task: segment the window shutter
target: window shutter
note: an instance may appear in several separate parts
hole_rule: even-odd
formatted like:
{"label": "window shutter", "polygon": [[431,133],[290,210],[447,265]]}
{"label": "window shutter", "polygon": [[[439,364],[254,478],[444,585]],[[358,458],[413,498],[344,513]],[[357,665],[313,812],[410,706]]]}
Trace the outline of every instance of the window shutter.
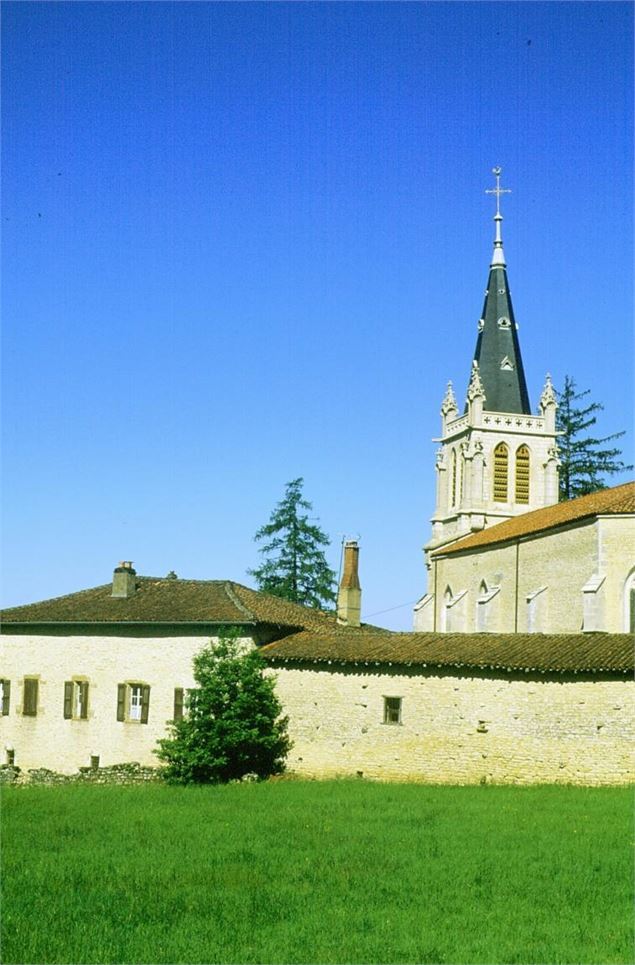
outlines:
{"label": "window shutter", "polygon": [[126,694],[127,688],[126,684],[119,684],[117,691],[117,721],[125,721],[125,712]]}
{"label": "window shutter", "polygon": [[64,684],[64,708],[63,715],[65,719],[72,719],[72,714],[73,686],[74,686],[72,681],[66,681]]}
{"label": "window shutter", "polygon": [[88,719],[88,697],[89,685],[87,681],[83,681],[79,684],[80,690],[80,719]]}
{"label": "window shutter", "polygon": [[148,724],[149,711],[150,687],[146,685],[142,685],[142,695],[141,714],[140,723],[144,724]]}
{"label": "window shutter", "polygon": [[37,716],[38,680],[33,678],[25,678],[24,683],[24,691],[23,716]]}
{"label": "window shutter", "polygon": [[9,713],[10,705],[10,681],[6,679],[2,681],[2,715],[6,717]]}
{"label": "window shutter", "polygon": [[183,688],[175,688],[174,693],[174,720],[178,720],[183,717],[184,703],[184,694],[185,692]]}
{"label": "window shutter", "polygon": [[183,688],[174,688],[174,709],[173,720],[181,720],[183,716],[183,702],[184,692]]}

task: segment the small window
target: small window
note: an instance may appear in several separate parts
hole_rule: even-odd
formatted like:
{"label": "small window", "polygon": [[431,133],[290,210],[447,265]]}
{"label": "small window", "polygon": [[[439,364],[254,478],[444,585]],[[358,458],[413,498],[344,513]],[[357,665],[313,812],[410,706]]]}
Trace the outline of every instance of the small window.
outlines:
{"label": "small window", "polygon": [[516,452],[515,494],[517,503],[524,504],[529,504],[530,488],[530,457],[529,448],[525,445],[521,445]]}
{"label": "small window", "polygon": [[148,724],[149,714],[150,686],[140,683],[126,683],[118,685],[117,698],[117,721],[137,722],[143,724]]}
{"label": "small window", "polygon": [[38,702],[38,686],[39,682],[37,678],[24,678],[23,701],[23,708],[22,710],[23,716],[37,716]]}
{"label": "small window", "polygon": [[0,697],[1,715],[5,716],[9,715],[10,707],[10,688],[11,686],[10,681],[6,679],[2,679],[0,682]]}
{"label": "small window", "polygon": [[140,720],[142,711],[142,685],[130,685],[129,719],[133,720]]}
{"label": "small window", "polygon": [[176,721],[182,719],[184,715],[184,688],[174,688],[174,706],[173,719]]}
{"label": "small window", "polygon": [[507,502],[508,496],[508,450],[506,444],[501,442],[494,448],[494,492],[493,494],[495,502]]}
{"label": "small window", "polygon": [[88,681],[82,680],[65,681],[64,688],[64,719],[86,720],[88,717],[88,692],[89,686]]}
{"label": "small window", "polygon": [[402,697],[384,697],[384,724],[401,724]]}

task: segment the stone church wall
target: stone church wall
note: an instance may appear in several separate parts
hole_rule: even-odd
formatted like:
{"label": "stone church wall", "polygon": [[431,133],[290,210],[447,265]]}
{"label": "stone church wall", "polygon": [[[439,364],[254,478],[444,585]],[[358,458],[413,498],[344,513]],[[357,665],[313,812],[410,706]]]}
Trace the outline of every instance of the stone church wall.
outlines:
{"label": "stone church wall", "polygon": [[[567,678],[520,675],[493,677],[484,674],[440,673],[423,670],[370,672],[361,670],[294,668],[283,666],[277,669],[277,690],[290,719],[290,734],[294,742],[288,761],[289,770],[308,777],[362,776],[367,778],[450,783],[500,782],[525,784],[539,782],[599,785],[635,782],[635,761],[631,752],[635,736],[635,684],[632,680]],[[384,723],[384,697],[402,698],[401,724]]]}
{"label": "stone church wall", "polygon": [[[464,617],[461,627],[452,622],[451,629],[475,633],[479,628],[477,614],[483,581],[489,590],[499,585],[500,589],[487,608],[490,612],[486,629],[491,632],[530,632],[564,633],[579,632],[584,628],[618,632],[626,631],[624,594],[627,577],[635,565],[635,517],[594,518],[576,525],[522,539],[517,543],[495,544],[438,559],[430,571],[429,584],[436,587],[436,628],[440,631],[447,629],[444,611],[446,587],[450,587],[455,596],[467,590],[462,606]],[[605,578],[596,593],[597,626],[586,626],[584,589],[594,577]]]}

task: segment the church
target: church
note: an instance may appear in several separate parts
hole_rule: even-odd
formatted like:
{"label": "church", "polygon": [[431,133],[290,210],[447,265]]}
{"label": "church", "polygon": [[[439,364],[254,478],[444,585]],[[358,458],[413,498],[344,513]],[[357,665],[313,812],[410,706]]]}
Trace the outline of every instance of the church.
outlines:
{"label": "church", "polygon": [[524,372],[503,247],[500,199],[508,190],[500,187],[501,168],[494,168],[496,184],[488,193],[496,195],[495,240],[464,408],[461,413],[450,381],[441,406],[441,433],[436,461],[436,504],[432,522],[432,535],[425,547],[428,591],[415,607],[414,630],[440,632],[542,632],[635,631],[635,497],[632,483],[559,504],[558,500],[557,398],[547,374],[536,414],[532,414]]}
{"label": "church", "polygon": [[635,781],[632,749],[635,733],[632,628],[635,591],[635,483],[558,504],[557,399],[547,377],[536,416],[531,414],[502,245],[500,169],[496,169],[494,250],[464,411],[460,414],[451,384],[442,403],[433,534],[425,548],[429,590],[415,607],[415,632],[395,633],[362,623],[358,545],[347,542],[336,614],[307,609],[227,580],[186,580],[138,575],[129,560],[119,564],[106,584],[2,612],[0,667],[0,771],[25,774],[40,767],[63,773],[135,761],[145,766],[157,765],[154,751],[169,722],[186,713],[194,655],[232,626],[246,647],[259,647],[290,723],[289,772],[306,777],[348,776],[443,783],[534,783],[620,784]]}

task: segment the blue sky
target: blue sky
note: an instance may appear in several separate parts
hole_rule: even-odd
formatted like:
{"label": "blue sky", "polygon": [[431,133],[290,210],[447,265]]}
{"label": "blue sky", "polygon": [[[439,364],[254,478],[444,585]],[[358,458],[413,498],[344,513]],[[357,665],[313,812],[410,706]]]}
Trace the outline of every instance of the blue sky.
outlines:
{"label": "blue sky", "polygon": [[503,166],[505,251],[532,408],[549,370],[558,386],[567,372],[604,405],[599,431],[629,430],[622,447],[632,453],[632,75],[633,7],[628,3],[500,3],[3,3],[3,296],[4,606],[40,599],[106,582],[119,559],[132,559],[143,574],[250,581],[245,571],[259,562],[253,535],[297,475],[332,543],[329,560],[338,569],[341,536],[360,536],[364,617],[387,627],[410,628],[412,605],[426,587],[421,547],[429,536],[434,500],[434,455],[440,402],[449,377],[464,398],[493,240],[492,166]]}

